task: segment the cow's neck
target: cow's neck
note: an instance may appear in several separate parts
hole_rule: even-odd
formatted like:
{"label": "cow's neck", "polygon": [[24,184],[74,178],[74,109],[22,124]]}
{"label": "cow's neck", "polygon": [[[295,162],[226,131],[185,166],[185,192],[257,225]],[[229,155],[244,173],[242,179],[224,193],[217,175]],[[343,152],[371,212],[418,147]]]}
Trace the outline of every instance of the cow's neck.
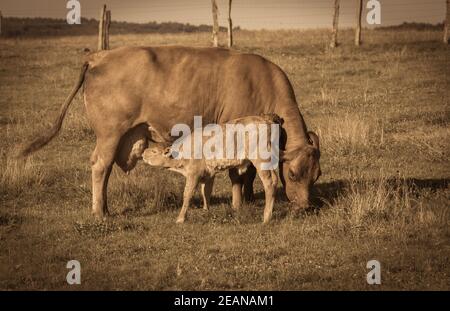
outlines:
{"label": "cow's neck", "polygon": [[275,113],[281,117],[284,121],[282,126],[286,133],[286,144],[284,147],[285,150],[292,150],[303,146],[308,144],[309,138],[308,138],[306,125],[295,101],[285,105],[278,105],[275,110]]}

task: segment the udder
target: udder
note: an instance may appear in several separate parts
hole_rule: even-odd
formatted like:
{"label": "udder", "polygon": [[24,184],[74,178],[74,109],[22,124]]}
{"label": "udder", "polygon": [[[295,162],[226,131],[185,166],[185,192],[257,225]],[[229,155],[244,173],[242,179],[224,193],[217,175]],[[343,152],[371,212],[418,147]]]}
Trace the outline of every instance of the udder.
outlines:
{"label": "udder", "polygon": [[151,142],[151,138],[149,133],[147,124],[141,124],[129,130],[122,138],[117,151],[115,161],[118,166],[125,172],[128,172],[134,168],[139,160],[142,159],[142,155],[144,151],[148,147]]}

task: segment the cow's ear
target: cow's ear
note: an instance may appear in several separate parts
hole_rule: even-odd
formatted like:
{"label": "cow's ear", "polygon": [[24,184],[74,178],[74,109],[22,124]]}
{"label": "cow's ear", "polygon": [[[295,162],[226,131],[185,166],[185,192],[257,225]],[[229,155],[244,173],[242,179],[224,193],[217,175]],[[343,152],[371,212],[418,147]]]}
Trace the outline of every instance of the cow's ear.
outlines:
{"label": "cow's ear", "polygon": [[309,138],[310,140],[312,145],[317,149],[320,150],[319,139],[318,135],[314,132],[310,131],[308,132]]}
{"label": "cow's ear", "polygon": [[145,149],[144,153],[146,153],[150,155],[154,155],[159,153],[157,149],[153,147],[148,147],[150,148]]}

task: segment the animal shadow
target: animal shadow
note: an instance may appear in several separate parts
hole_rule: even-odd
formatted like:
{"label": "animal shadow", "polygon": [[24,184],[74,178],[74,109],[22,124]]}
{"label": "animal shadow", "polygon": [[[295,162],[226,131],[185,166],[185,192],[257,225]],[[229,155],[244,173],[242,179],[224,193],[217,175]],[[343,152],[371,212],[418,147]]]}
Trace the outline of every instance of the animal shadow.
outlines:
{"label": "animal shadow", "polygon": [[[316,213],[323,208],[330,205],[350,190],[354,181],[346,179],[339,179],[315,184],[313,187],[310,199],[311,207],[304,211],[307,214],[312,213]],[[434,191],[449,188],[450,178],[430,179],[411,178],[401,179],[394,177],[390,177],[385,181],[388,187],[398,187],[404,184],[410,189],[421,190],[427,189]],[[284,205],[289,204],[289,201],[282,188],[277,188],[276,203]],[[372,183],[375,185],[379,183],[381,179],[367,179],[363,180],[356,180],[357,183],[371,184]],[[257,191],[254,196],[256,201],[264,200],[264,191]]]}
{"label": "animal shadow", "polygon": [[[319,210],[328,204],[327,203],[331,204],[337,200],[340,196],[349,191],[352,185],[355,181],[347,180],[336,180],[317,184],[313,188],[311,200],[313,210],[314,209]],[[408,178],[404,179],[400,179],[396,177],[390,177],[385,181],[388,187],[398,187],[406,184],[407,188],[418,190],[428,189],[434,191],[448,188],[450,180],[449,178],[431,179]],[[380,181],[380,179],[367,179],[356,181],[358,183],[372,184],[377,185]]]}

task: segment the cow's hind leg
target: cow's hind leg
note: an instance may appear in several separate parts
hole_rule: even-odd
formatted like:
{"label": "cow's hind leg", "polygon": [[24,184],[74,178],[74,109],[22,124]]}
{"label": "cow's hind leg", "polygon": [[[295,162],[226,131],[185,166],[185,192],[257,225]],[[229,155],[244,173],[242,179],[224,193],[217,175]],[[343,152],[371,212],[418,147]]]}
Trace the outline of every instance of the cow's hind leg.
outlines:
{"label": "cow's hind leg", "polygon": [[111,138],[107,140],[98,140],[94,151],[91,156],[92,176],[92,211],[93,215],[102,219],[108,214],[107,201],[107,189],[108,181],[114,161],[117,148],[120,138],[115,139]]}

